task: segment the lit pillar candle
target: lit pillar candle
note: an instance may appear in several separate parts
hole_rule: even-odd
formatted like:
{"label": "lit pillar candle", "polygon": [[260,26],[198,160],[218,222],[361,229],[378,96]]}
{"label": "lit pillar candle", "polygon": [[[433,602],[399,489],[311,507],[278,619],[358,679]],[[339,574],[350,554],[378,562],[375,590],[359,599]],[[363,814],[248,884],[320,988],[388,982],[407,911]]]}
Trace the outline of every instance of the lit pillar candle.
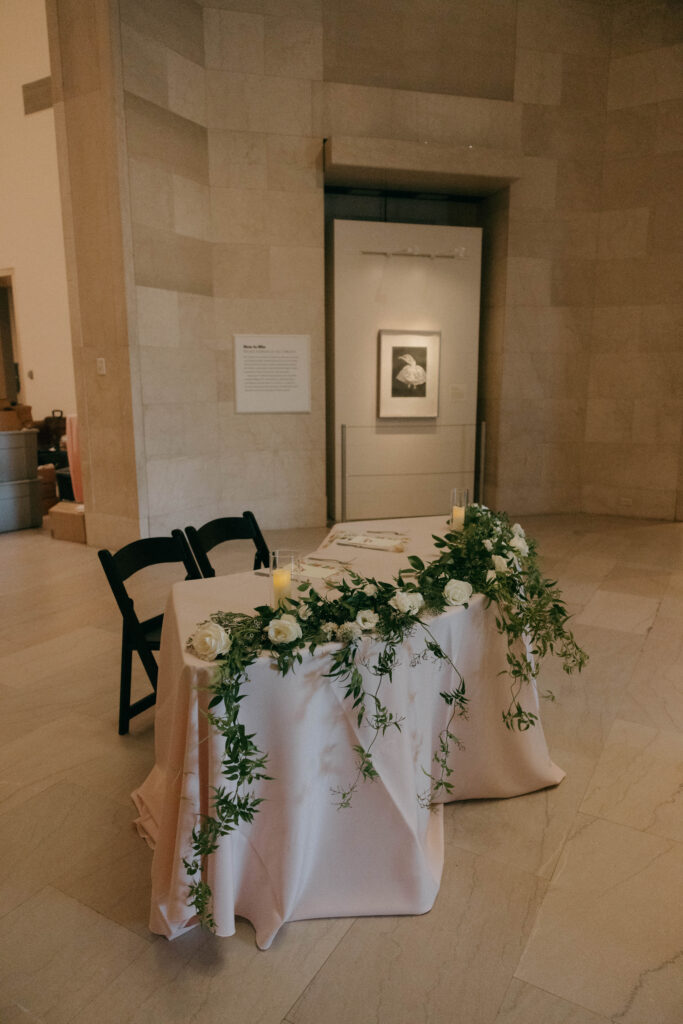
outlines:
{"label": "lit pillar candle", "polygon": [[288,568],[272,569],[273,605],[278,606],[283,603],[290,593],[291,577],[291,570]]}
{"label": "lit pillar candle", "polygon": [[469,492],[467,488],[456,487],[452,489],[451,498],[451,527],[452,531],[462,531],[465,525],[466,509],[469,502]]}
{"label": "lit pillar candle", "polygon": [[460,531],[464,529],[465,513],[465,506],[452,506],[451,526],[454,531]]}

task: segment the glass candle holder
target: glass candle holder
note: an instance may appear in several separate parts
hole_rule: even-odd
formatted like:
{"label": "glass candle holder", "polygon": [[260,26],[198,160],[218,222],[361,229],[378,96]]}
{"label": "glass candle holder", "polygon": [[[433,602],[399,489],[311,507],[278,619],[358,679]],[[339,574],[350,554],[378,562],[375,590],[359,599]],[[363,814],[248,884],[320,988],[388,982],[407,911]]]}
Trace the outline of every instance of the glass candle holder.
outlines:
{"label": "glass candle holder", "polygon": [[270,571],[272,595],[272,606],[281,607],[285,605],[287,598],[291,596],[292,585],[297,559],[297,552],[287,549],[279,549],[270,552]]}
{"label": "glass candle holder", "polygon": [[466,508],[469,503],[469,492],[467,488],[459,488],[457,487],[452,489],[451,498],[451,518],[450,523],[452,530],[457,531],[463,530],[465,523],[465,518]]}

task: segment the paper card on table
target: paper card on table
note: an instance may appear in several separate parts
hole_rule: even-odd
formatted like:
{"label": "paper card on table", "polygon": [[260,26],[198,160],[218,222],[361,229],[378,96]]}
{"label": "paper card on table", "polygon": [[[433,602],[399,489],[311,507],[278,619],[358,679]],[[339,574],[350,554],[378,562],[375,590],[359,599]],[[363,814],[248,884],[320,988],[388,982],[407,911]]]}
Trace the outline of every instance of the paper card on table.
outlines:
{"label": "paper card on table", "polygon": [[296,575],[302,578],[326,580],[334,576],[339,576],[343,571],[343,567],[338,564],[329,564],[327,563],[313,564],[305,562],[300,565],[299,570]]}
{"label": "paper card on table", "polygon": [[404,552],[408,538],[397,535],[382,536],[378,534],[371,535],[366,533],[359,534],[338,534],[333,537],[333,543],[342,545],[394,552]]}

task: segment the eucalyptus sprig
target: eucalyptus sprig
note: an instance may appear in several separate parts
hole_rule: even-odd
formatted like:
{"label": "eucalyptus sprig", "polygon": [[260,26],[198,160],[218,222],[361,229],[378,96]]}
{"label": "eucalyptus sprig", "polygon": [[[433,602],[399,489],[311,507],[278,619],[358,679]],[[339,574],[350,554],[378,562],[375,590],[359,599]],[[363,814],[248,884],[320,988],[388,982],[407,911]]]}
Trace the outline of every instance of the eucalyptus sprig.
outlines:
{"label": "eucalyptus sprig", "polygon": [[221,840],[242,823],[251,823],[262,802],[259,785],[269,780],[266,757],[238,719],[250,667],[261,655],[270,657],[283,677],[303,662],[303,653],[326,644],[331,664],[325,678],[344,688],[344,699],[350,703],[365,740],[353,746],[357,771],[349,783],[332,791],[339,808],[348,808],[359,784],[379,777],[373,759],[374,746],[390,729],[400,731],[403,719],[391,711],[382,689],[391,685],[405,641],[417,632],[425,638],[423,651],[412,654],[411,667],[428,658],[451,667],[458,677],[457,686],[439,692],[449,714],[432,759],[432,770],[422,766],[430,787],[416,796],[421,805],[430,805],[454,792],[452,750],[462,745],[452,727],[456,717],[468,717],[468,700],[464,677],[431,632],[429,621],[450,607],[467,606],[473,594],[482,594],[495,608],[496,628],[506,638],[510,699],[501,712],[505,727],[524,732],[535,724],[537,716],[523,707],[520,696],[525,685],[534,682],[545,656],[558,655],[566,672],[580,671],[587,659],[567,627],[568,615],[556,583],[540,573],[535,543],[505,515],[475,504],[468,507],[464,528],[433,537],[438,556],[427,563],[415,555],[408,556],[408,566],[391,582],[350,573],[323,594],[304,582],[285,607],[257,606],[253,615],[216,611],[187,642],[198,656],[217,661],[207,715],[209,723],[225,742],[220,771],[227,785],[214,786],[211,812],[201,817],[192,832],[192,856],[183,860],[189,878],[189,901],[203,924],[215,928],[205,867]]}

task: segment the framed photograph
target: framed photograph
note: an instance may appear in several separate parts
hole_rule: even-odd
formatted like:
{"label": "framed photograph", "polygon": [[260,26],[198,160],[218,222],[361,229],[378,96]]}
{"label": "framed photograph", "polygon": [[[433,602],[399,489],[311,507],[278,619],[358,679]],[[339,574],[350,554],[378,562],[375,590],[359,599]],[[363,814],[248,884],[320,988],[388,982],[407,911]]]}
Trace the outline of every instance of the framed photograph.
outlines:
{"label": "framed photograph", "polygon": [[440,332],[379,330],[378,418],[435,418],[438,413]]}

